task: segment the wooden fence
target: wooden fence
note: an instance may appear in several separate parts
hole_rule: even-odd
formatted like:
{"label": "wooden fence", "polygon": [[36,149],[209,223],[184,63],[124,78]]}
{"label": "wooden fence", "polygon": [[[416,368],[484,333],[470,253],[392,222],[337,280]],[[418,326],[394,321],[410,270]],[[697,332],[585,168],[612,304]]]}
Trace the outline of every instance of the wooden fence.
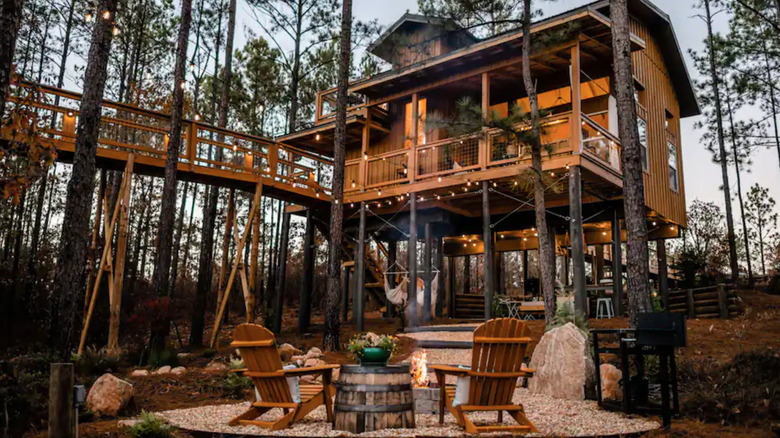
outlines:
{"label": "wooden fence", "polygon": [[725,283],[717,285],[699,288],[676,290],[669,292],[669,302],[670,312],[675,313],[683,313],[687,314],[689,318],[726,318],[736,315],[738,310],[737,301],[737,296],[735,290],[727,290]]}

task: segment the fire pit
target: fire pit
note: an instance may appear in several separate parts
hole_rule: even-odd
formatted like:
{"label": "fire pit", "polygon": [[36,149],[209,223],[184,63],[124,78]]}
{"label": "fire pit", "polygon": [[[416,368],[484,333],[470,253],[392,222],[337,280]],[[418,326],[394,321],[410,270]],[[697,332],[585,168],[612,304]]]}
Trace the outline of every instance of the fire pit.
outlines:
{"label": "fire pit", "polygon": [[439,414],[439,410],[440,392],[437,384],[432,384],[429,377],[427,367],[427,354],[425,350],[418,350],[410,357],[412,374],[413,396],[416,414]]}

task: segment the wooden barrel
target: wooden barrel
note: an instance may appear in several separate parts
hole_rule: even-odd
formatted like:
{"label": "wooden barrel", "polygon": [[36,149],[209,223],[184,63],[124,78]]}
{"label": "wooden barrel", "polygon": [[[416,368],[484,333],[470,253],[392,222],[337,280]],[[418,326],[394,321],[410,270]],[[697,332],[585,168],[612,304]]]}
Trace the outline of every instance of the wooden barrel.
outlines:
{"label": "wooden barrel", "polygon": [[358,433],[389,428],[415,428],[414,404],[409,363],[401,365],[374,366],[342,365],[337,384],[334,429]]}

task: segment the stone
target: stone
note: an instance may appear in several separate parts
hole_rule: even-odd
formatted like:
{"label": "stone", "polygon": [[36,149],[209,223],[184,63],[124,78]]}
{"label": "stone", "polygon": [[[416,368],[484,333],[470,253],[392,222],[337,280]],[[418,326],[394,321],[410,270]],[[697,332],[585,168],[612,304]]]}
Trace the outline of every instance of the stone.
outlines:
{"label": "stone", "polygon": [[153,374],[158,375],[165,374],[169,374],[171,371],[171,367],[166,365],[159,368],[155,371],[154,370]]}
{"label": "stone", "polygon": [[315,359],[323,357],[323,355],[322,351],[318,348],[314,347],[307,352],[304,357],[304,361],[307,361],[311,359]]}
{"label": "stone", "polygon": [[307,359],[304,363],[304,367],[313,367],[323,365],[325,365],[325,362],[323,360],[314,358],[309,358],[311,359]]}
{"label": "stone", "polygon": [[86,401],[87,409],[100,415],[116,417],[129,405],[134,395],[134,389],[132,384],[116,377],[111,374],[105,374],[98,378],[90,389]]}
{"label": "stone", "polygon": [[281,359],[284,363],[290,360],[292,356],[302,354],[302,351],[296,348],[292,344],[286,343],[279,346],[278,349]]}
{"label": "stone", "polygon": [[218,361],[211,361],[203,368],[204,372],[216,374],[221,374],[226,372],[230,369],[228,365]]}
{"label": "stone", "polygon": [[613,365],[611,364],[600,364],[600,373],[602,396],[603,400],[622,400],[622,390],[620,385],[620,381],[622,378],[622,371]]}
{"label": "stone", "polygon": [[177,357],[179,360],[186,359],[192,356],[192,353],[187,352],[177,353]]}
{"label": "stone", "polygon": [[544,334],[535,349],[530,362],[530,368],[537,370],[534,377],[529,379],[529,392],[533,394],[542,394],[558,398],[573,400],[583,400],[594,397],[595,391],[595,367],[591,354],[587,334],[570,322],[563,326],[555,328]]}
{"label": "stone", "polygon": [[171,369],[170,373],[174,375],[182,375],[186,374],[187,371],[185,367],[181,366],[180,366],[172,369]]}
{"label": "stone", "polygon": [[150,374],[148,370],[144,369],[136,369],[131,372],[130,376],[133,377],[142,377],[149,376]]}

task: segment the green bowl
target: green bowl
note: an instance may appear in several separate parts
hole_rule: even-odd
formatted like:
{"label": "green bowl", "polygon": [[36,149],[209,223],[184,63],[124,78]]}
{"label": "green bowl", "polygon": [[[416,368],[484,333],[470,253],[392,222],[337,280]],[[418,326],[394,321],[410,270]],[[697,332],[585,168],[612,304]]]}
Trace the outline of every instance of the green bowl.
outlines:
{"label": "green bowl", "polygon": [[363,349],[360,356],[360,361],[361,365],[379,365],[383,366],[387,364],[387,362],[390,357],[390,352],[382,348],[374,347],[369,347]]}

